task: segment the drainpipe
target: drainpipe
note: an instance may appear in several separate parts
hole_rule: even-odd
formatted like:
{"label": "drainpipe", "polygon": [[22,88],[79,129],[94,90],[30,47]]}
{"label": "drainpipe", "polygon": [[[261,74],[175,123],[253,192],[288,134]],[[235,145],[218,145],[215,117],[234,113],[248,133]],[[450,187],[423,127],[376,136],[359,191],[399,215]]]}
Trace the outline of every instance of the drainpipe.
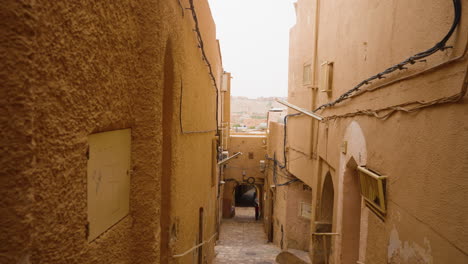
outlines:
{"label": "drainpipe", "polygon": [[[311,100],[312,110],[316,108],[316,104],[318,93],[318,82],[317,78],[318,74],[317,75],[318,69],[319,62],[318,64],[318,38],[319,34],[320,10],[320,0],[316,0],[315,11],[314,45],[313,58],[314,67],[313,72],[313,86],[311,92],[312,92],[312,96]],[[318,131],[318,122],[312,119],[311,124],[311,128],[310,157],[315,158],[314,152],[317,145]],[[314,136],[315,127],[317,127],[317,134]]]}

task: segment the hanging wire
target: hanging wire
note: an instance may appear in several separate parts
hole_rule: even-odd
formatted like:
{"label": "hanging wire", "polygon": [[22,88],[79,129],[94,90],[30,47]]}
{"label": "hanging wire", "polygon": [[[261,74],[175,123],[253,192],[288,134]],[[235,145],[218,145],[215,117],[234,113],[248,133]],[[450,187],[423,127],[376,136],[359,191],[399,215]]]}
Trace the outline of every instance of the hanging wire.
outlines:
{"label": "hanging wire", "polygon": [[432,47],[422,52],[416,54],[399,63],[394,65],[379,73],[371,77],[364,80],[358,84],[353,88],[343,94],[335,100],[331,102],[322,105],[317,108],[312,112],[315,112],[333,106],[350,98],[355,93],[363,86],[371,84],[371,82],[377,79],[383,79],[387,75],[392,73],[398,70],[402,70],[407,69],[407,65],[411,64],[412,65],[418,62],[425,60],[421,60],[434,54],[439,51],[444,51],[445,49],[454,48],[450,46],[446,46],[446,43],[450,38],[458,25],[460,21],[462,8],[461,7],[461,0],[452,0],[454,9],[454,17],[452,25],[448,32],[441,41],[437,43]]}
{"label": "hanging wire", "polygon": [[185,9],[182,4],[181,1],[182,0],[177,0],[180,8],[181,8],[181,13],[183,18],[185,15],[185,11],[184,13]]}
{"label": "hanging wire", "polygon": [[291,180],[285,183],[275,185],[278,187],[285,186],[292,184],[292,183],[300,181],[300,180],[296,178],[296,179]]}
{"label": "hanging wire", "polygon": [[285,174],[281,172],[279,172],[276,170],[275,172],[274,168],[269,168],[267,169],[273,172],[273,173],[277,173],[277,175],[284,178],[289,180],[294,179],[296,178],[294,177],[292,177]]}
{"label": "hanging wire", "polygon": [[416,77],[439,69],[450,64],[458,62],[464,59],[464,58],[468,52],[468,41],[467,39],[463,52],[459,55],[458,56],[430,67],[424,70],[417,72],[413,74],[407,75],[379,85],[378,86],[370,87],[364,90],[360,90],[351,96],[350,97],[350,98],[358,96],[368,92],[372,92],[389,86],[397,83],[400,82],[411,79]]}
{"label": "hanging wire", "polygon": [[[273,157],[273,158],[268,157],[268,155],[265,156],[266,160],[273,161],[273,168],[268,167],[268,169],[273,171],[273,182],[275,186],[285,186],[291,184],[295,182],[302,181],[290,173],[286,170],[285,173],[281,172],[278,172],[277,168],[279,167],[281,169],[280,165],[277,159],[276,158],[276,152]],[[290,180],[284,183],[280,184],[278,182],[277,176],[279,176],[287,179]]]}
{"label": "hanging wire", "polygon": [[[191,10],[191,12],[195,25],[194,32],[196,32],[198,42],[198,46],[201,51],[202,55],[202,58],[205,62],[208,68],[210,77],[213,83],[216,93],[216,134],[218,137],[220,133],[218,125],[219,115],[218,111],[219,103],[219,93],[217,84],[216,79],[213,72],[211,64],[205,52],[203,39],[200,31],[199,24],[199,23],[193,0],[189,0],[190,8],[187,9]],[[219,138],[218,139],[218,146],[219,144]]]}
{"label": "hanging wire", "polygon": [[287,156],[286,152],[287,138],[287,125],[289,117],[292,117],[302,115],[301,113],[297,113],[293,114],[290,114],[285,116],[284,119],[284,129],[283,146],[283,153],[284,163],[283,165],[279,164],[279,167],[282,169],[286,168],[287,164]]}
{"label": "hanging wire", "polygon": [[444,97],[437,99],[425,102],[426,101],[414,101],[392,106],[379,109],[375,110],[362,110],[354,112],[341,115],[336,115],[330,116],[325,118],[324,121],[333,120],[333,119],[350,117],[359,116],[371,116],[383,120],[387,119],[394,114],[398,112],[402,112],[411,113],[426,108],[438,105],[450,103],[455,103],[461,101],[467,92],[468,80],[468,65],[465,71],[465,75],[460,92],[453,95]]}

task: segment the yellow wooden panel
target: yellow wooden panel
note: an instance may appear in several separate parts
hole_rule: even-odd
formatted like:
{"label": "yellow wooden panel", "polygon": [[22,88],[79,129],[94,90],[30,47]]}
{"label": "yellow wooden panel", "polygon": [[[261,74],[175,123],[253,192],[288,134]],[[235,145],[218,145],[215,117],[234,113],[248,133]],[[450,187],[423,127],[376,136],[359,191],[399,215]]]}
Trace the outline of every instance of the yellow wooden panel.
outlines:
{"label": "yellow wooden panel", "polygon": [[326,61],[321,64],[320,84],[319,88],[321,92],[326,92],[329,97],[331,97],[332,93],[332,89],[333,71],[333,62],[330,62]]}
{"label": "yellow wooden panel", "polygon": [[93,134],[88,137],[89,149],[89,154],[87,172],[88,224],[88,241],[92,241],[115,224],[129,213],[130,185],[130,177],[131,129],[115,131]]}
{"label": "yellow wooden panel", "polygon": [[383,218],[386,213],[386,195],[385,191],[386,185],[386,176],[383,176],[374,171],[362,166],[358,166],[358,170],[360,177],[361,194],[366,201],[366,205],[373,211],[377,213],[379,217]]}

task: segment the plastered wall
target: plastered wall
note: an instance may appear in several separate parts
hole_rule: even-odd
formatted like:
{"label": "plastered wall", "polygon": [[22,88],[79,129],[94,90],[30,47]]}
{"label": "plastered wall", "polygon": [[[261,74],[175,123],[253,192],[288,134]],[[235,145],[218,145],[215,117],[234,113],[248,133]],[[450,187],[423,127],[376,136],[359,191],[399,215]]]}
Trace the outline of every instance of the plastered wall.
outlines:
{"label": "plastered wall", "polygon": [[[229,155],[232,155],[238,152],[244,153],[243,154],[232,160],[223,168],[223,175],[225,183],[223,195],[223,217],[228,218],[232,216],[232,207],[235,206],[234,189],[239,184],[250,184],[247,182],[250,177],[254,178],[254,184],[257,186],[258,190],[262,190],[265,176],[265,171],[261,169],[260,160],[265,160],[266,150],[266,135],[243,134],[229,136]],[[259,207],[263,208],[263,203],[261,202]],[[260,202],[262,197],[260,193],[259,195]]]}
{"label": "plastered wall", "polygon": [[[261,183],[263,181],[264,175],[260,168],[260,160],[265,160],[266,150],[266,136],[262,135],[231,135],[229,143],[230,156],[238,152],[244,153],[228,163],[224,171],[225,179],[234,179],[241,183],[251,177],[255,178],[257,183]],[[245,175],[242,174],[244,170]]]}
{"label": "plastered wall", "polygon": [[[347,197],[343,190],[344,169],[351,156],[360,165],[365,165],[387,176],[387,200],[388,212],[383,222],[363,205],[361,211],[359,260],[364,263],[463,263],[468,260],[467,219],[465,202],[467,186],[462,175],[467,175],[466,157],[468,157],[467,132],[468,108],[466,95],[457,103],[444,104],[412,113],[399,112],[384,121],[371,116],[358,116],[336,119],[319,123],[311,128],[313,132],[306,135],[298,127],[309,127],[311,123],[303,118],[292,118],[288,129],[290,150],[287,157],[292,160],[301,155],[305,157],[288,165],[289,171],[317,190],[313,197],[314,215],[319,211],[320,191],[326,172],[331,172],[335,193],[335,202],[333,218],[333,232],[341,232],[343,217],[343,201]],[[289,102],[310,109],[334,99],[364,79],[418,52],[431,47],[445,35],[451,25],[453,17],[452,1],[394,1],[386,2],[364,1],[353,3],[346,1],[318,1],[300,0],[297,4],[298,23],[291,29]],[[458,93],[466,83],[467,62],[465,58],[420,75],[353,98],[334,107],[318,112],[323,116],[339,115],[365,109],[377,109],[417,100],[428,101]],[[463,3],[461,23],[447,44],[454,47],[429,57],[427,61],[410,66],[407,70],[388,76],[385,80],[375,81],[369,88],[422,71],[463,54],[467,39],[467,5]],[[319,89],[302,84],[302,68],[312,60],[313,72],[312,86],[319,85],[319,65],[325,61],[333,61],[333,77],[332,92],[330,97]],[[339,235],[332,239],[332,253],[329,263],[346,263],[341,254],[343,244]],[[363,136],[346,134],[352,122],[356,123]],[[342,144],[346,140],[349,145],[348,154],[342,152]],[[300,147],[314,139],[308,150]],[[416,13],[420,19],[413,19]]]}
{"label": "plastered wall", "polygon": [[[208,240],[215,231],[216,187],[211,176],[212,142],[215,132],[186,135],[181,133],[179,103],[183,96],[182,120],[185,130],[215,129],[216,94],[193,32],[194,25],[187,1],[168,1],[73,2],[63,1],[8,1],[2,5],[2,52],[5,56],[4,65],[1,72],[6,90],[2,88],[2,174],[1,187],[2,205],[0,257],[2,263],[157,263],[168,261],[191,264],[196,252],[176,260],[170,260],[171,256],[194,246],[197,237],[199,208],[204,207],[204,239]],[[87,200],[86,196],[87,136],[93,133],[132,128],[130,214],[90,244],[86,238]],[[215,38],[215,27],[206,1],[195,1],[208,58],[212,63],[217,84],[222,68],[218,44]],[[171,177],[169,211],[163,211],[161,205],[161,176],[168,173]],[[160,254],[162,230],[172,229],[169,244],[170,251]],[[203,253],[207,262],[213,257],[213,240],[204,246]],[[167,166],[163,166],[163,156],[169,152],[173,155]],[[172,138],[164,154],[165,139],[163,130]],[[161,226],[161,214],[167,214],[169,221]]]}
{"label": "plastered wall", "polygon": [[309,251],[309,239],[311,235],[310,226],[310,220],[302,215],[301,214],[301,203],[311,204],[312,196],[312,192],[307,186],[300,182],[297,182],[287,186],[287,212],[286,210],[287,218],[287,222],[286,229],[288,241],[288,248],[297,249],[305,251]]}

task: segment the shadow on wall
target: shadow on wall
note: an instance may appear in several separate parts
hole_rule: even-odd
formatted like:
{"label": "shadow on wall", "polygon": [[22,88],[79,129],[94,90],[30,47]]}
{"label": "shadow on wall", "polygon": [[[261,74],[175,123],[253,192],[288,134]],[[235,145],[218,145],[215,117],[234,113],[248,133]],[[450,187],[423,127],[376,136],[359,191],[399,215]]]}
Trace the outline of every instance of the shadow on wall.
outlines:
{"label": "shadow on wall", "polygon": [[256,188],[252,185],[240,185],[235,188],[235,206],[238,207],[255,207],[255,197],[257,194]]}

